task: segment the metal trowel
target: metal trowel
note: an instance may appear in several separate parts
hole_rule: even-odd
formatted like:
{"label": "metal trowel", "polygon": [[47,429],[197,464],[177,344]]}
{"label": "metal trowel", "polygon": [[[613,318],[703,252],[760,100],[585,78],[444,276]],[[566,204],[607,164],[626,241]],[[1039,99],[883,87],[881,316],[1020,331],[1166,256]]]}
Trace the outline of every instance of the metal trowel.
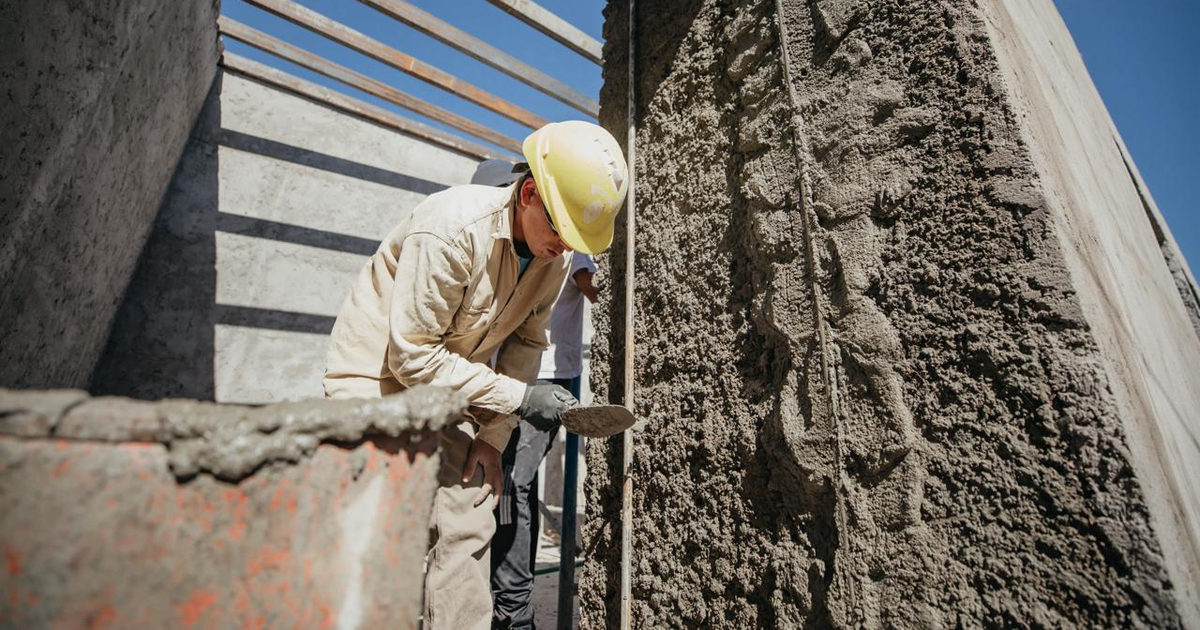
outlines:
{"label": "metal trowel", "polygon": [[561,420],[562,424],[568,431],[587,438],[606,438],[624,431],[634,426],[636,420],[633,414],[626,408],[620,405],[596,405],[587,407],[581,406],[573,407],[562,413]]}

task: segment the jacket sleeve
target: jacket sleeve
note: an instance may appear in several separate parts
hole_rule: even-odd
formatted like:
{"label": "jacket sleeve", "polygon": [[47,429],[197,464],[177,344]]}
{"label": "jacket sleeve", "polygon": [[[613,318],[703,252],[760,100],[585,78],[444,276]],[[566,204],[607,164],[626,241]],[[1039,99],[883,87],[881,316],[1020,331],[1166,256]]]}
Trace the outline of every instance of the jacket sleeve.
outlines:
{"label": "jacket sleeve", "polygon": [[[388,367],[404,387],[425,384],[447,387],[464,393],[470,405],[503,414],[508,414],[520,407],[526,385],[515,378],[498,374],[485,364],[471,362],[446,348],[443,339],[463,301],[471,270],[469,259],[460,250],[432,233],[414,233],[404,239],[398,259],[389,315]],[[488,419],[480,419],[481,424],[488,424]],[[504,418],[493,416],[497,421]]]}

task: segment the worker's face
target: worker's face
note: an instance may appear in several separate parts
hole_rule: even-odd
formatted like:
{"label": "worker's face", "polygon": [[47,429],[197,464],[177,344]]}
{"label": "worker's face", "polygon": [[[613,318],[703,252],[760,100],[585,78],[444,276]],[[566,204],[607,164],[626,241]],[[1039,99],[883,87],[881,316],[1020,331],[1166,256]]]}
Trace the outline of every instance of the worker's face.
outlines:
{"label": "worker's face", "polygon": [[535,181],[531,178],[524,180],[520,193],[521,207],[518,219],[520,221],[525,242],[536,257],[551,258],[559,256],[569,249],[554,230],[549,216],[544,206],[536,187]]}

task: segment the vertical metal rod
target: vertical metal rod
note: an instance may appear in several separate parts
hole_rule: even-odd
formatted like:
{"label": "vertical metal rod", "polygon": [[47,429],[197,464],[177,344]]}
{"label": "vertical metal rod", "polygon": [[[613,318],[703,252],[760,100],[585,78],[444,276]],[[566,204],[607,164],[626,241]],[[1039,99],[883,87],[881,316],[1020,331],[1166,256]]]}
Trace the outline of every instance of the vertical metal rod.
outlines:
{"label": "vertical metal rod", "polygon": [[[635,82],[636,0],[629,0],[628,15],[627,142],[627,163],[629,171],[629,186],[626,204],[625,321],[624,339],[625,343],[625,375],[624,386],[625,406],[635,414],[634,327],[635,295],[635,263],[636,177],[636,87]],[[634,447],[633,432],[631,428],[623,433],[622,482],[621,577],[620,630],[629,630],[632,626],[631,562],[633,491],[630,471]]]}
{"label": "vertical metal rod", "polygon": [[[562,630],[572,630],[574,626],[575,570],[577,490],[578,477],[579,436],[568,431],[566,435],[562,502],[563,512],[561,531],[557,629]],[[576,376],[571,383],[571,392],[578,401],[581,395],[581,376]]]}

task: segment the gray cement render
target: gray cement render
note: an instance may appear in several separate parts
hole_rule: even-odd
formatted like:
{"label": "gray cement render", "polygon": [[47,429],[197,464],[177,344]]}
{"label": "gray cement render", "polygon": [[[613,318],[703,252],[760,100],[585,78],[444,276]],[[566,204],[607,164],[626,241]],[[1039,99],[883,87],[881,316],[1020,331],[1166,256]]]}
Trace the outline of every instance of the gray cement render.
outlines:
{"label": "gray cement render", "polygon": [[1030,0],[1009,0],[985,4],[988,29],[1013,102],[1023,118],[1023,140],[1031,145],[1048,203],[1057,217],[1059,238],[1085,313],[1100,348],[1142,485],[1188,627],[1200,627],[1200,337],[1193,325],[1197,293],[1188,268],[1130,159],[1063,21],[1051,5]]}
{"label": "gray cement render", "polygon": [[[1192,285],[1133,168],[1052,4],[1022,0],[683,0],[639,6],[636,48],[638,216],[634,340],[635,409],[647,428],[636,433],[633,460],[632,614],[634,627],[1188,627],[1197,625],[1194,538],[1198,343],[1188,315]],[[619,619],[621,442],[608,439],[590,447],[585,546],[591,555],[580,575],[581,621],[587,627],[613,626]],[[620,226],[612,251],[598,262],[606,299],[596,311],[593,384],[599,401],[624,402],[624,239]],[[626,137],[628,21],[625,1],[608,6],[601,120],[618,138]]]}
{"label": "gray cement render", "polygon": [[221,73],[177,172],[95,380],[96,391],[148,398],[175,396],[252,403],[320,397],[328,331],[356,274],[381,238],[428,194],[469,180],[477,160],[375,125],[231,73]]}
{"label": "gray cement render", "polygon": [[21,0],[0,3],[0,137],[0,385],[12,387],[86,387],[162,198],[216,70],[218,46],[215,22],[219,1],[99,0],[92,3]]}

